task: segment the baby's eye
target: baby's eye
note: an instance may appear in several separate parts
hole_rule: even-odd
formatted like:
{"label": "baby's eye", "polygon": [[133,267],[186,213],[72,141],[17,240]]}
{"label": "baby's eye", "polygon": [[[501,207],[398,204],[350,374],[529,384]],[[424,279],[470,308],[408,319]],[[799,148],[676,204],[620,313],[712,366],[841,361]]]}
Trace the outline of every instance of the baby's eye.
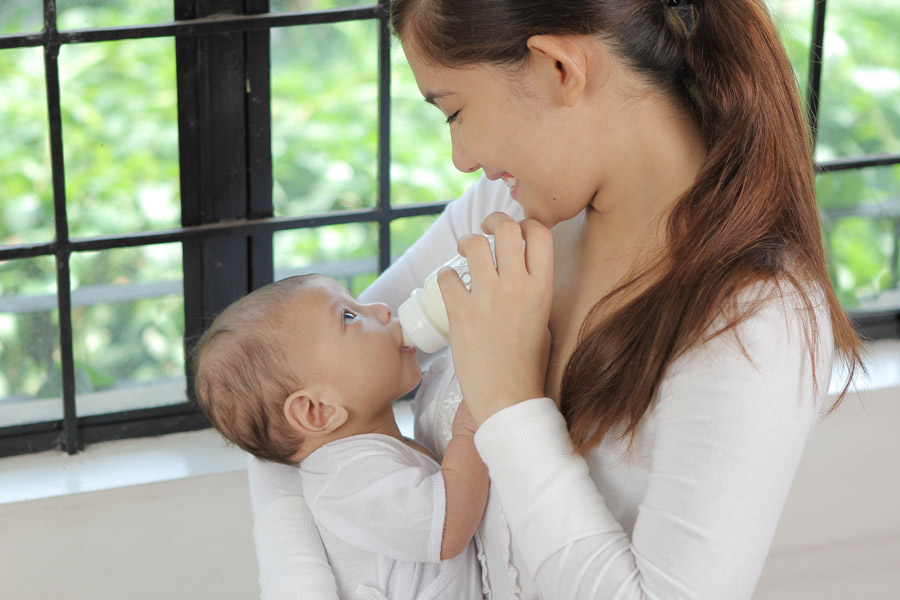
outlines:
{"label": "baby's eye", "polygon": [[446,122],[448,125],[451,124],[456,121],[457,118],[460,112],[461,111],[456,111],[448,117],[447,116]]}
{"label": "baby's eye", "polygon": [[348,310],[344,310],[342,314],[343,321],[345,326],[349,324],[353,320],[358,316],[356,314]]}

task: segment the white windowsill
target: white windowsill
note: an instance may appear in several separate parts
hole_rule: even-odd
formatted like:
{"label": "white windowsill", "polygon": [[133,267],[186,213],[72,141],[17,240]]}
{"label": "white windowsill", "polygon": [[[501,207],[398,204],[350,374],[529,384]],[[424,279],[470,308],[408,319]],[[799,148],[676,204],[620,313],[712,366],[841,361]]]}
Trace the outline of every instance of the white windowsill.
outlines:
{"label": "white windowsill", "polygon": [[[225,441],[216,431],[208,429],[200,431],[171,434],[163,436],[106,442],[88,446],[84,452],[72,456],[56,451],[51,451],[0,459],[0,504],[54,497],[226,472],[247,469],[248,455]],[[412,436],[412,415],[408,402],[398,402],[395,406],[398,422],[404,435]]]}
{"label": "white windowsill", "polygon": [[[0,459],[0,504],[16,502],[151,483],[246,469],[248,458],[244,452],[228,445],[212,429],[157,437],[109,442],[90,446],[82,453],[72,456],[55,451]],[[900,402],[900,340],[886,340],[869,344],[869,380],[858,382],[858,391],[891,389],[896,390],[895,396]],[[408,402],[399,402],[394,408],[404,435],[412,436],[413,419]]]}

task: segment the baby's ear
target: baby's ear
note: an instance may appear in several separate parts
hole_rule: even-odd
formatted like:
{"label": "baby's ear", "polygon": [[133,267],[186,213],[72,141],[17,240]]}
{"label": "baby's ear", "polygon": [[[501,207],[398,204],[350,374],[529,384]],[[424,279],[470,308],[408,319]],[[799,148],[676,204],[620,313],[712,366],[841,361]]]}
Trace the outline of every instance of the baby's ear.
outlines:
{"label": "baby's ear", "polygon": [[348,411],[342,406],[334,404],[320,397],[309,389],[303,389],[292,393],[286,400],[284,404],[284,414],[290,426],[305,436],[312,437],[321,437],[331,434],[346,422],[348,418]]}

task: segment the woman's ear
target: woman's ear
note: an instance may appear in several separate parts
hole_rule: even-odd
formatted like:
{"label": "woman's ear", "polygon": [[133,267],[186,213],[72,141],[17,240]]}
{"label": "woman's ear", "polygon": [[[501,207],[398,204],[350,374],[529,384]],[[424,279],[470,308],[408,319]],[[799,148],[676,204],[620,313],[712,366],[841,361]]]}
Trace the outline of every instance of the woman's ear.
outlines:
{"label": "woman's ear", "polygon": [[308,389],[303,389],[292,393],[284,402],[284,414],[290,426],[305,436],[310,437],[321,437],[331,434],[346,422],[349,416],[347,410],[342,406],[331,403]]}
{"label": "woman's ear", "polygon": [[584,41],[572,36],[548,35],[534,35],[528,39],[527,46],[531,54],[531,64],[541,83],[550,86],[553,93],[565,106],[572,107],[579,100],[587,85],[588,53]]}

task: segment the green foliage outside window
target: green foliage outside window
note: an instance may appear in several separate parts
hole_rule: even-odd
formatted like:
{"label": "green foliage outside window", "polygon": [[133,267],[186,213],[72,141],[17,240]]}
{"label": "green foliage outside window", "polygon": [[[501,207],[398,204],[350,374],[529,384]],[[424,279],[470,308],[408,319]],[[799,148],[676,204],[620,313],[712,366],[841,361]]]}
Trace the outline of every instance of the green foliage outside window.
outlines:
{"label": "green foliage outside window", "polygon": [[[829,2],[827,9],[816,155],[817,162],[873,154],[900,153],[900,36],[900,5],[894,0],[868,0],[864,2]],[[835,288],[843,305],[850,310],[863,311],[900,308],[900,291],[898,287],[898,244],[900,240],[900,165],[837,172],[816,176],[817,194],[826,247]],[[805,99],[813,10],[813,0],[768,0],[796,71]]]}
{"label": "green foliage outside window", "polygon": [[[66,177],[70,231],[74,237],[178,227],[180,216],[174,40],[166,38],[63,46],[60,56]],[[377,24],[370,21],[272,30],[272,142],[275,214],[294,216],[374,206],[377,201]],[[170,245],[76,255],[71,262],[73,297],[85,299],[73,312],[78,393],[183,377],[183,327],[180,247]],[[893,0],[870,0],[864,3],[829,2],[817,159],[821,160],[900,150],[900,9]],[[899,307],[896,252],[900,219],[900,166],[819,175],[817,185],[827,243],[837,290],[847,308]],[[42,48],[0,50],[0,245],[53,240],[54,232]],[[20,308],[0,310],[0,399],[59,395],[55,300],[56,267],[51,257],[0,262],[0,306]],[[457,196],[477,177],[454,171],[446,130],[439,112],[422,101],[398,47],[392,53],[391,194],[395,206],[444,200]],[[370,265],[346,280],[356,294],[372,279],[378,229],[369,223],[281,233],[275,236],[276,266],[281,272],[341,263]],[[130,2],[126,0],[58,0],[61,29],[162,22],[172,19],[172,2]],[[805,94],[813,0],[770,0]],[[42,23],[36,0],[4,0],[0,7],[0,34],[39,30]],[[392,253],[399,254],[426,229],[432,218],[411,218],[392,224]],[[328,8],[357,4],[351,0],[272,0],[272,11]],[[105,291],[142,285],[158,291],[146,299],[103,300]]]}

